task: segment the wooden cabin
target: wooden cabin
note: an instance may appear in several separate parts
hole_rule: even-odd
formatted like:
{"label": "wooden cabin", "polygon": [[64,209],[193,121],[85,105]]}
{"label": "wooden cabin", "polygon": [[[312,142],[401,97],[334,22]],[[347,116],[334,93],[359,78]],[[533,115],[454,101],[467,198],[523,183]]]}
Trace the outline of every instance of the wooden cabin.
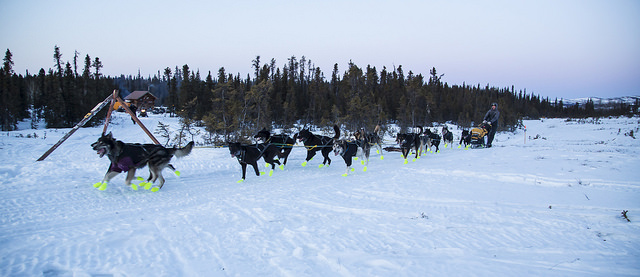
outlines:
{"label": "wooden cabin", "polygon": [[158,98],[152,94],[148,91],[134,91],[128,95],[123,99],[128,102],[129,102],[134,105],[139,109],[137,110],[144,109],[151,109],[155,106],[155,102]]}

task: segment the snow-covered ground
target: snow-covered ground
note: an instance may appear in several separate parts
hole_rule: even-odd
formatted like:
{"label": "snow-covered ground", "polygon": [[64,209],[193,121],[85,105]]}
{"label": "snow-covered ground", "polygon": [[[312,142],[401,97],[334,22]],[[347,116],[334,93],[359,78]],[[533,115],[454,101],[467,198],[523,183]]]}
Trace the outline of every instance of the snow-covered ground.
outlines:
{"label": "snow-covered ground", "polygon": [[[497,134],[495,148],[470,150],[447,148],[405,165],[398,152],[373,154],[366,173],[358,162],[354,173],[344,178],[345,163],[337,156],[329,168],[317,168],[322,159],[316,158],[303,168],[304,148],[295,148],[284,171],[278,170],[271,177],[248,174],[245,183],[236,183],[241,177],[240,164],[223,148],[196,147],[189,156],[172,162],[182,173],[181,178],[165,169],[167,183],[158,193],[124,187],[124,174],[115,177],[104,192],[91,186],[101,180],[108,166],[107,157],[100,159],[89,145],[102,133],[102,126],[81,129],[42,162],[35,161],[69,130],[24,130],[0,133],[0,275],[7,276],[523,276],[640,276],[640,141],[628,134],[640,135],[639,117],[580,121],[553,119],[527,121],[526,144],[524,131]],[[152,142],[147,136],[124,115],[116,112],[109,128],[116,138],[129,142]],[[141,119],[152,132],[161,120],[177,129],[177,119],[154,115]],[[146,178],[148,172],[145,168],[138,173]],[[626,209],[629,222],[621,216]]]}

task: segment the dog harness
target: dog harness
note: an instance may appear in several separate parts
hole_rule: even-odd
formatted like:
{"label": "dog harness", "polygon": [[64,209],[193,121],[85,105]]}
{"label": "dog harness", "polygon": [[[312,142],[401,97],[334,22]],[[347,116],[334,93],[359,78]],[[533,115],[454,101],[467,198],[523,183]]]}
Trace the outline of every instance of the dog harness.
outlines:
{"label": "dog harness", "polygon": [[135,165],[130,156],[129,158],[128,156],[121,159],[116,163],[112,163],[110,170],[113,171],[120,173],[124,171],[125,172],[129,171],[131,168],[135,168]]}
{"label": "dog harness", "polygon": [[[259,152],[258,159],[263,155],[266,150],[268,146],[267,144],[263,145],[258,144],[256,145],[248,145],[245,147],[252,147],[256,148]],[[239,162],[246,163],[245,159],[246,149],[241,149],[241,154],[235,157],[237,158]],[[260,147],[261,146],[264,148],[260,149]]]}

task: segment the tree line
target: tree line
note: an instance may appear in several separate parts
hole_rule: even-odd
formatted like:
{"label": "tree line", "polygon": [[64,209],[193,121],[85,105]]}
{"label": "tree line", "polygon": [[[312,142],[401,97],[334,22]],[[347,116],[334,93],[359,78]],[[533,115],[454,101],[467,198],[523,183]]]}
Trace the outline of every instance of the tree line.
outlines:
{"label": "tree line", "polygon": [[[332,126],[337,123],[352,131],[361,128],[371,131],[375,125],[394,123],[404,129],[418,125],[430,126],[434,123],[450,122],[469,127],[480,122],[492,102],[497,102],[501,113],[499,125],[501,130],[512,130],[518,127],[523,118],[556,117],[583,117],[628,114],[630,109],[627,105],[601,111],[594,109],[593,102],[584,105],[567,107],[557,99],[553,101],[516,88],[498,88],[487,85],[450,85],[442,80],[444,75],[432,68],[428,76],[405,71],[402,66],[378,69],[367,65],[364,69],[351,61],[342,73],[335,63],[330,76],[325,76],[323,72],[304,56],[299,59],[291,56],[282,67],[277,67],[275,58],[263,64],[259,55],[251,63],[253,71],[245,76],[227,73],[223,66],[213,75],[210,70],[203,79],[199,70],[192,70],[188,65],[172,68],[168,67],[151,77],[133,76],[106,77],[101,73],[102,63],[98,57],[85,56],[79,71],[80,55],[75,51],[72,61],[63,61],[61,51],[56,45],[53,56],[54,66],[47,71],[42,69],[36,74],[18,74],[14,72],[11,51],[7,49],[0,73],[0,124],[3,130],[14,130],[19,120],[31,117],[33,124],[44,121],[48,128],[72,127],[94,106],[118,88],[122,95],[135,90],[148,90],[159,98],[157,104],[166,106],[170,112],[179,115],[186,126],[204,126],[210,135],[228,139],[233,136],[254,134],[258,129],[276,127],[286,129],[296,125]],[[104,116],[97,115],[91,124],[97,124]]]}

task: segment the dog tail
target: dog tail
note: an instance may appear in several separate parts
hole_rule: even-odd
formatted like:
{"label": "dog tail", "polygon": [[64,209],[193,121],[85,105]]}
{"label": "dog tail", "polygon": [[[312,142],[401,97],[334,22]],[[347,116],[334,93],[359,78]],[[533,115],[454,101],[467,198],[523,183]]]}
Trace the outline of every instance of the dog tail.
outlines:
{"label": "dog tail", "polygon": [[185,147],[179,148],[175,148],[174,147],[175,151],[174,155],[179,158],[189,155],[193,148],[195,142],[191,141]]}
{"label": "dog tail", "polygon": [[335,134],[333,138],[335,139],[339,139],[340,137],[340,130],[337,125],[335,125],[333,126],[335,133]]}

